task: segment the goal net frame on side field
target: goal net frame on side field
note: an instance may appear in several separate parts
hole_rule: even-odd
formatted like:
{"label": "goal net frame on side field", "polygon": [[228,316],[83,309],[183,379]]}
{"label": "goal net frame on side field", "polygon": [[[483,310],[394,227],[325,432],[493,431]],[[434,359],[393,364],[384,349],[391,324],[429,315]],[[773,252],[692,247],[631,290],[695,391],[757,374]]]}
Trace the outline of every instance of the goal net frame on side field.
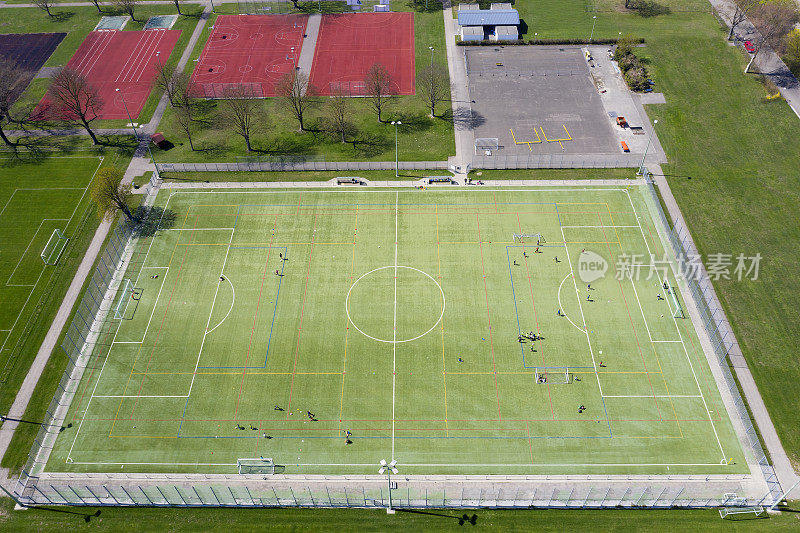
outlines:
{"label": "goal net frame on side field", "polygon": [[546,242],[546,241],[543,235],[539,233],[531,234],[520,234],[514,233],[513,236],[512,241],[516,243],[516,242],[520,242],[524,243],[526,239],[535,239],[538,244],[542,244]]}
{"label": "goal net frame on side field", "polygon": [[664,283],[665,285],[665,290],[669,295],[672,302],[674,306],[673,313],[673,318],[679,318],[683,319],[685,316],[682,308],[675,292],[675,287],[672,285],[665,279]]}
{"label": "goal net frame on side field", "polygon": [[70,239],[65,236],[61,230],[55,229],[46,244],[40,255],[45,265],[55,265],[60,258]]}
{"label": "goal net frame on side field", "polygon": [[275,465],[272,458],[237,458],[237,470],[239,474],[275,474]]}
{"label": "goal net frame on side field", "polygon": [[569,371],[569,367],[556,367],[538,368],[537,366],[534,370],[536,384],[570,384],[572,381],[572,376]]}

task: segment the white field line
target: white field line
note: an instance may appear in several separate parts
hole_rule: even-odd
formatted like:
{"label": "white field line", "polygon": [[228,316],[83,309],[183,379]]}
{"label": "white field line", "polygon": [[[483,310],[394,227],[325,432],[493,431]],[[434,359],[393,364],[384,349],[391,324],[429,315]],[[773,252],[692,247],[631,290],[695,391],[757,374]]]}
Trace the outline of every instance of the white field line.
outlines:
{"label": "white field line", "polygon": [[[237,194],[256,195],[263,194],[267,195],[274,194],[297,194],[301,192],[312,194],[351,194],[353,190],[344,190],[334,186],[310,189],[278,190],[255,188],[242,190],[214,189],[171,189],[171,195],[180,194]],[[451,193],[455,190],[462,193],[473,192],[477,193],[496,192],[519,192],[523,193],[554,192],[576,192],[581,191],[595,192],[599,191],[608,192],[626,191],[621,188],[595,188],[573,189],[566,187],[561,188],[541,189],[532,186],[526,189],[487,189],[481,188],[477,189],[427,189],[425,193]],[[375,194],[387,194],[393,191],[390,187],[384,190],[374,189],[362,190],[358,193]],[[507,202],[512,205],[525,205],[521,202]]]}
{"label": "white field line", "polygon": [[[14,322],[11,327],[11,332],[15,328],[22,314],[35,290],[35,288],[45,271],[43,268],[38,277],[21,308]],[[0,352],[5,349],[5,345],[11,337],[11,335],[7,336],[2,345],[0,345]],[[32,317],[28,317],[28,322],[30,321]]]}
{"label": "white field line", "polygon": [[393,361],[392,384],[392,444],[391,461],[395,461],[395,403],[396,381],[396,350],[397,344],[396,340],[397,336],[397,286],[398,238],[399,240],[398,228],[399,208],[398,210],[399,198],[399,191],[396,192],[395,211],[395,240],[394,263],[394,293],[393,316]]}
{"label": "white field line", "polygon": [[235,229],[231,227],[226,227],[224,228],[171,228],[160,230],[158,231],[207,231],[216,230],[220,231],[224,230],[231,231]]}
{"label": "white field line", "polygon": [[[584,327],[582,332],[585,334],[591,357],[599,390],[601,397],[603,396],[603,391],[599,376],[591,342],[589,335],[589,331],[586,325],[585,316],[583,312],[580,296],[580,293],[575,280],[574,272],[568,250],[567,243],[564,242],[565,255],[566,255],[572,277],[575,290],[582,322]],[[561,229],[562,236],[562,240],[566,241],[563,229]]]}
{"label": "white field line", "polygon": [[668,395],[604,395],[603,398],[700,398],[700,395],[672,395],[666,394]]}
{"label": "white field line", "polygon": [[[194,382],[196,378],[197,372],[205,341],[209,332],[208,329],[213,312],[215,303],[221,283],[221,280],[218,279],[208,318],[200,348],[199,349],[195,367],[190,384],[189,391],[187,392],[186,399],[190,396],[192,391]],[[225,267],[228,259],[232,241],[235,231],[231,231],[230,239],[219,275],[221,277],[223,276]]]}
{"label": "white field line", "polygon": [[235,292],[234,287],[228,276],[225,276],[225,280],[230,284],[233,296],[231,304],[229,309],[224,318],[216,325],[211,329],[206,332],[206,335],[210,334],[213,331],[223,323],[227,319],[231,312],[235,303]]}
{"label": "white field line", "polygon": [[651,340],[652,343],[682,343],[682,340]]}
{"label": "white field line", "polygon": [[[100,371],[98,374],[96,382],[85,408],[84,413],[79,424],[65,462],[72,462],[71,454],[80,433],[84,421],[89,412],[90,406],[97,388],[101,380],[107,362],[111,357],[112,353],[112,349],[122,325],[122,321],[120,321],[111,343],[109,350],[104,360]],[[146,263],[148,257],[155,239],[151,237],[151,240],[142,263]],[[152,319],[153,314],[157,306],[158,297],[145,330],[145,335]],[[159,221],[159,226],[169,203],[170,197],[165,206]],[[141,269],[134,285],[137,285],[143,269]],[[162,290],[168,272],[166,272],[162,281]],[[161,289],[158,296],[160,297]]]}
{"label": "white field line", "polygon": [[[167,271],[162,278],[161,285],[155,301],[141,340],[139,341],[120,341],[112,340],[111,345],[118,344],[142,344],[146,338],[147,333],[152,322],[152,318],[157,307],[158,302],[164,286],[165,284],[166,278],[169,272],[169,267],[142,267],[140,270],[140,276],[142,271],[146,268],[159,269],[166,269]],[[139,276],[136,283],[138,284]],[[152,247],[152,240],[150,245]],[[148,252],[149,254],[149,247]]]}
{"label": "white field line", "polygon": [[187,398],[187,395],[95,395],[94,398],[133,398],[137,399],[144,398]]}
{"label": "white field line", "polygon": [[562,228],[636,228],[640,227],[636,225],[604,225],[606,226],[600,225],[563,225]]}
{"label": "white field line", "polygon": [[[534,464],[528,463],[517,464],[512,463],[401,463],[401,466],[436,467],[555,467],[637,467],[690,466],[694,467],[705,466],[722,466],[718,463],[538,463]],[[83,462],[75,461],[70,464],[91,465],[125,465],[158,466],[236,466],[236,463],[211,463],[193,462],[189,463],[167,462]],[[303,467],[373,467],[374,463],[293,463]],[[519,477],[509,478],[502,476],[497,479],[491,479],[491,483],[520,483]],[[487,483],[486,475],[479,475],[474,479],[459,479],[460,482],[470,482]],[[680,481],[690,482],[709,483],[705,477],[690,479],[686,473],[687,478]],[[330,483],[330,479],[305,479],[304,483]],[[140,473],[140,476],[155,479],[153,474]],[[58,479],[52,473],[48,473],[52,479]],[[138,474],[127,474],[132,477]],[[607,477],[614,477],[613,473]],[[565,477],[571,474],[564,474]]]}
{"label": "white field line", "polygon": [[[696,373],[678,325],[677,320],[673,313],[672,320],[677,332],[696,384],[701,397],[710,422],[721,453],[723,462],[727,457],[709,410],[707,402],[704,396]],[[645,235],[640,223],[640,232],[652,261],[653,256]],[[639,220],[638,214],[627,190],[625,192],[629,200],[630,205],[637,220]],[[654,269],[659,280],[659,285],[662,286],[664,282],[657,267],[653,264]],[[642,310],[643,319],[647,328],[647,322]],[[635,293],[635,285],[631,276],[631,281]],[[641,302],[639,305],[641,311]],[[648,335],[650,334],[648,327]]]}
{"label": "white field line", "polygon": [[[18,268],[33,243],[41,228],[45,221],[51,220],[52,221],[59,221],[70,220],[68,219],[50,219],[46,218],[42,219],[34,234],[30,240],[28,245],[21,255],[19,260],[9,276],[6,282],[6,286],[23,286],[19,285],[10,284],[9,282]],[[44,270],[45,265],[41,266]]]}
{"label": "white field line", "polygon": [[[565,280],[573,274],[568,274],[561,282],[557,294],[558,301],[559,305],[559,309],[564,309],[560,299],[561,289]],[[577,329],[582,333],[585,331],[577,325],[562,311],[563,316]]]}

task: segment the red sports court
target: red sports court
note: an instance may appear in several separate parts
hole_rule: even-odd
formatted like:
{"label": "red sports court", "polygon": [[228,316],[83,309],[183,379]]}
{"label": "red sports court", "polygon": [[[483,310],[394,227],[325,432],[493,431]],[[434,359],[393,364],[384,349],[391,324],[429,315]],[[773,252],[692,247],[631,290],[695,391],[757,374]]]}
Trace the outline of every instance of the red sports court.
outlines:
{"label": "red sports court", "polygon": [[[97,115],[101,119],[128,119],[125,104],[133,119],[138,117],[151,91],[151,84],[156,74],[156,63],[167,61],[180,36],[180,30],[153,29],[141,31],[124,31],[110,30],[94,31],[89,34],[67,64],[68,67],[84,75],[91,84],[99,89],[104,102],[103,110]],[[55,118],[49,110],[50,102],[46,94],[35,111],[35,115],[47,118]]]}
{"label": "red sports court", "polygon": [[392,76],[396,84],[396,94],[415,94],[414,37],[413,12],[379,13],[356,13],[323,15],[310,76],[311,83],[324,95],[330,95],[334,89],[340,89],[347,94],[360,95],[364,93],[363,81],[368,70],[375,63],[381,63]]}
{"label": "red sports court", "polygon": [[212,32],[205,46],[192,78],[199,96],[219,98],[224,96],[226,89],[242,85],[254,96],[276,96],[274,85],[281,77],[294,69],[299,58],[308,19],[308,15],[221,15],[217,19]]}

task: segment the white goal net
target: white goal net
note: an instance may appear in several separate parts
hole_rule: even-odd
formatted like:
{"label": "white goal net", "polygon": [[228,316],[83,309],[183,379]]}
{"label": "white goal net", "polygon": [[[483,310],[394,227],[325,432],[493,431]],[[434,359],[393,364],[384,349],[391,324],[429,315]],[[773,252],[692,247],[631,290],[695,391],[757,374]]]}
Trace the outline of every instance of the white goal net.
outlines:
{"label": "white goal net", "polygon": [[535,368],[535,384],[567,384],[571,383],[571,374],[568,367],[551,367],[547,368]]}
{"label": "white goal net", "polygon": [[274,474],[275,470],[275,465],[272,458],[239,458],[237,461],[238,474]]}
{"label": "white goal net", "polygon": [[525,234],[521,234],[513,233],[513,242],[536,242],[538,246],[540,244],[544,244],[546,241],[544,237],[541,233]]}

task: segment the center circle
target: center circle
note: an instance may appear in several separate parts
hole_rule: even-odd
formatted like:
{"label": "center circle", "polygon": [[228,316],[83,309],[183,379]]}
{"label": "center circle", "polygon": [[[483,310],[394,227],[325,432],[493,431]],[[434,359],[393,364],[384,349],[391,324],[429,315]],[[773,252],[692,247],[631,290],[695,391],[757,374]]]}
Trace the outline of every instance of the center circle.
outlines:
{"label": "center circle", "polygon": [[[396,265],[389,265],[368,271],[355,280],[348,291],[345,304],[346,313],[349,321],[355,329],[365,336],[375,341],[394,344],[409,342],[420,338],[431,332],[442,320],[446,304],[444,293],[439,283],[427,273],[414,267]],[[408,326],[409,320],[423,318],[427,312],[434,323],[429,327],[412,324]],[[436,312],[430,313],[431,301],[440,300],[438,318]],[[412,329],[412,332],[397,336],[401,329]],[[373,323],[367,323],[366,316],[371,319]]]}

